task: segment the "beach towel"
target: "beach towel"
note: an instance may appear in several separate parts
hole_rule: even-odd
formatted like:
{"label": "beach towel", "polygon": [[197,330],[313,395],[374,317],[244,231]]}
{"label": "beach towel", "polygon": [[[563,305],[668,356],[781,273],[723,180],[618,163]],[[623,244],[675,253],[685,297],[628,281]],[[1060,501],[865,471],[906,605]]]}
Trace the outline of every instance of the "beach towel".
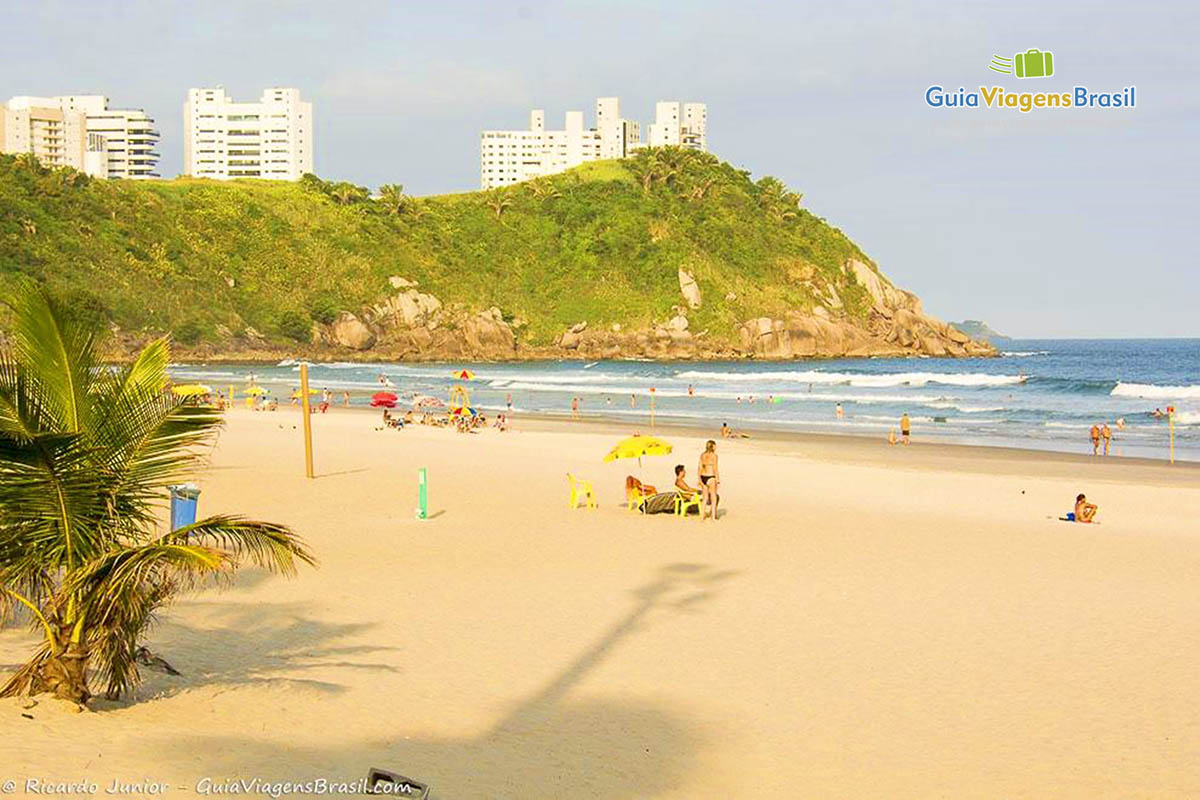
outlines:
{"label": "beach towel", "polygon": [[653,495],[645,500],[642,506],[642,511],[646,514],[669,513],[674,513],[674,504],[675,492],[664,492]]}

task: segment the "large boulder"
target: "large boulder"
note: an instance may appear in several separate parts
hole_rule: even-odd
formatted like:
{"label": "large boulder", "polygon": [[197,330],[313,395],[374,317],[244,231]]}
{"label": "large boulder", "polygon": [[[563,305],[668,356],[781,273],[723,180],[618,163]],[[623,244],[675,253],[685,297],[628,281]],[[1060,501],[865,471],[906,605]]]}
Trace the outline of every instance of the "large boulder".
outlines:
{"label": "large boulder", "polygon": [[353,314],[348,312],[341,312],[331,325],[330,332],[333,341],[340,346],[360,351],[369,349],[374,346],[376,339],[375,335],[370,328]]}
{"label": "large boulder", "polygon": [[468,347],[480,356],[489,358],[504,357],[512,357],[516,349],[516,339],[510,327],[504,320],[499,308],[493,307],[485,311],[467,318],[462,327],[463,337]]}
{"label": "large boulder", "polygon": [[678,279],[681,292],[689,307],[694,309],[702,307],[702,296],[698,285],[693,275],[680,267],[678,271]]}
{"label": "large boulder", "polygon": [[394,325],[409,327],[425,326],[435,321],[442,308],[442,302],[436,297],[411,288],[392,296],[382,303],[375,306],[373,311],[377,319],[386,319]]}
{"label": "large boulder", "polygon": [[872,299],[875,305],[889,309],[904,307],[910,308],[915,296],[896,288],[885,278],[865,263],[857,259],[850,259],[847,265],[848,272],[854,276],[857,282],[865,288]]}

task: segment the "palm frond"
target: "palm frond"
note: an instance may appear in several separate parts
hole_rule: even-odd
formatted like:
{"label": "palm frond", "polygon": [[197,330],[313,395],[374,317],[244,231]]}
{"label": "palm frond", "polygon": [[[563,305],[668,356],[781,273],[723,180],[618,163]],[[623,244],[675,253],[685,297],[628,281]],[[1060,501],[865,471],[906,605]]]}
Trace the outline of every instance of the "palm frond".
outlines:
{"label": "palm frond", "polygon": [[157,539],[158,543],[195,542],[209,544],[231,554],[239,561],[245,559],[257,566],[286,575],[295,575],[297,559],[309,565],[316,565],[316,559],[307,549],[302,541],[287,526],[230,516],[212,516],[173,531]]}
{"label": "palm frond", "polygon": [[24,287],[11,302],[16,314],[10,337],[12,352],[23,371],[35,376],[45,390],[43,399],[46,409],[52,413],[59,432],[75,432],[88,427],[91,409],[88,397],[93,378],[101,369],[96,350],[98,331],[71,319],[41,291],[33,287]]}

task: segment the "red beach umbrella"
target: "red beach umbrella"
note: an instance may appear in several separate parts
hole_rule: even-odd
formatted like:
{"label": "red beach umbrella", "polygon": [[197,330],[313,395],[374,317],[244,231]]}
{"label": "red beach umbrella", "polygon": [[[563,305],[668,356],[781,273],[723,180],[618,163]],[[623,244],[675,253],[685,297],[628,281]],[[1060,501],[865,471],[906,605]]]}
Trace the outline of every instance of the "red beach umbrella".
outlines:
{"label": "red beach umbrella", "polygon": [[372,396],[370,406],[376,407],[394,408],[398,399],[396,394],[389,392],[377,392]]}

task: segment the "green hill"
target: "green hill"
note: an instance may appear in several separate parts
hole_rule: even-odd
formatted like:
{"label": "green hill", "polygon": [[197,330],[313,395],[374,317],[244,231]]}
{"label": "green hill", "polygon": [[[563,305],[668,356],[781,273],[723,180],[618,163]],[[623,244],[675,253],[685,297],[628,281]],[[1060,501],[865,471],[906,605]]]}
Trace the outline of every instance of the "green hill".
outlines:
{"label": "green hill", "polygon": [[[140,182],[91,180],[75,171],[43,169],[29,156],[0,156],[0,291],[25,275],[43,283],[80,312],[104,316],[127,345],[170,330],[184,355],[246,358],[356,351],[363,358],[467,356],[490,358],[555,356],[567,353],[674,357],[754,355],[772,357],[878,352],[965,352],[978,346],[921,313],[916,298],[893,287],[863,252],[841,232],[799,206],[800,198],[771,177],[758,180],[706,154],[671,148],[641,151],[636,158],[600,163],[501,190],[415,198],[390,185],[373,199],[365,188],[308,177],[299,182],[177,180]],[[700,296],[688,303],[680,286],[693,280]]]}
{"label": "green hill", "polygon": [[991,342],[1011,340],[1011,337],[1007,336],[996,331],[983,321],[979,320],[963,320],[963,321],[949,323],[954,327],[964,333],[973,338]]}

